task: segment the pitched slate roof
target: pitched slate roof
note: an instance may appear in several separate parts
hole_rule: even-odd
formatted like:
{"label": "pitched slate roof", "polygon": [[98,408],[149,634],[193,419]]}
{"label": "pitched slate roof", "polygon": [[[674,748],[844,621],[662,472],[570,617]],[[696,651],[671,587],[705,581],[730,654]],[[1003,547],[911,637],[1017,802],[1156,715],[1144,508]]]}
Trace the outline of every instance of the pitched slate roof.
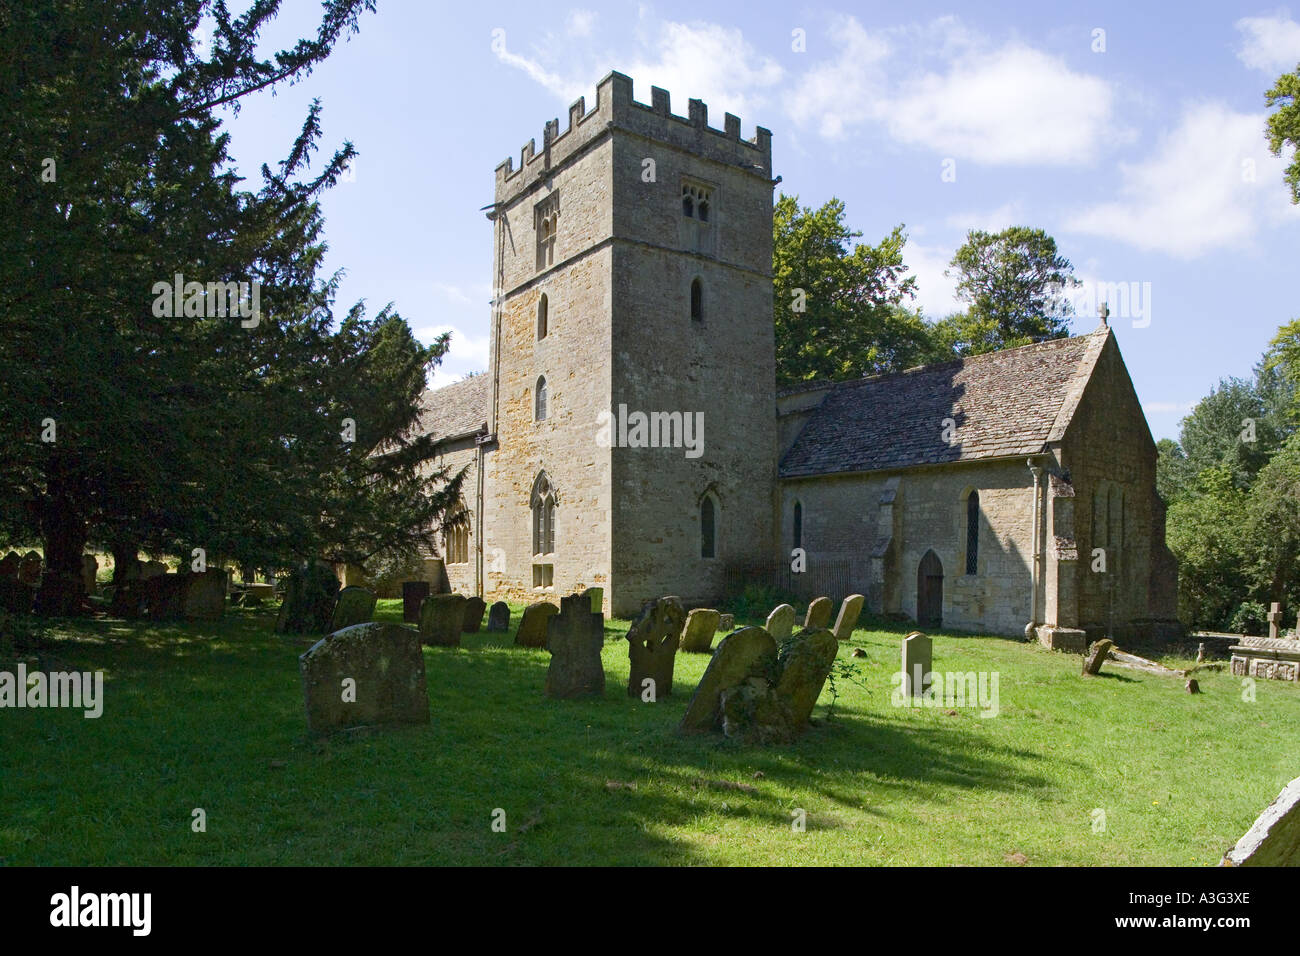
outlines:
{"label": "pitched slate roof", "polygon": [[442,438],[462,436],[482,428],[487,423],[491,393],[489,375],[479,374],[442,388],[426,390],[421,398],[420,431]]}
{"label": "pitched slate roof", "polygon": [[[1110,331],[1101,326],[1092,333],[839,384],[832,388],[810,417],[781,461],[780,476],[789,478],[849,472],[863,472],[1037,453],[1049,442],[1061,439]],[[943,437],[944,419],[955,421],[955,441],[950,444]]]}

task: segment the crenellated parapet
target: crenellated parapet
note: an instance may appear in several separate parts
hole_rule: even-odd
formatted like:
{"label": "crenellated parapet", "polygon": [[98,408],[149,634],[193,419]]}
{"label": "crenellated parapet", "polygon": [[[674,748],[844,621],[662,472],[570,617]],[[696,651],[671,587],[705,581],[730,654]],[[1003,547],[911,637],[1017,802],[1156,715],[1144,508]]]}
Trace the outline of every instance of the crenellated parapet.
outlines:
{"label": "crenellated parapet", "polygon": [[510,157],[496,167],[495,201],[507,203],[611,130],[616,129],[688,151],[766,179],[771,179],[771,132],[759,126],[753,140],[740,139],[741,118],[726,112],[722,130],[708,126],[708,108],[702,100],[690,99],[686,117],[672,114],[669,91],[652,86],[650,105],[634,101],[632,78],[613,71],[597,84],[597,104],[589,112],[582,96],[569,107],[568,126],[561,132],[558,118],[545,123],[540,150],[532,138],[521,148],[518,168]]}

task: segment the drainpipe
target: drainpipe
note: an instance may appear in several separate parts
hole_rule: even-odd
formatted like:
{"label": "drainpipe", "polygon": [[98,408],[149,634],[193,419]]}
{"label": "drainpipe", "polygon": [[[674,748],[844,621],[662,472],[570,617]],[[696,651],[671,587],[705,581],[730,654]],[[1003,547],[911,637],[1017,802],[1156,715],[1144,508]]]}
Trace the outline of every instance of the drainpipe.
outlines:
{"label": "drainpipe", "polygon": [[1031,572],[1031,618],[1025,629],[1026,639],[1035,639],[1035,629],[1040,622],[1039,595],[1040,568],[1042,555],[1040,540],[1041,507],[1040,502],[1041,496],[1040,487],[1042,468],[1031,458],[1026,461],[1034,480],[1033,490],[1032,527],[1033,542]]}

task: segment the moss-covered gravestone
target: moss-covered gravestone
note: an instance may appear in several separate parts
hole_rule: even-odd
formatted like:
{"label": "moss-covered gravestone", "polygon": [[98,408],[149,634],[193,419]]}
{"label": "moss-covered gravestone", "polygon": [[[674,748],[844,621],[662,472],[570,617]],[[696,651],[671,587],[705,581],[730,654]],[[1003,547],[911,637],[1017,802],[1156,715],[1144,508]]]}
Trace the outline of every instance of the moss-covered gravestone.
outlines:
{"label": "moss-covered gravestone", "polygon": [[682,633],[680,645],[683,652],[708,653],[712,650],[712,644],[720,619],[720,613],[715,609],[697,608],[688,613]]}
{"label": "moss-covered gravestone", "polygon": [[790,604],[780,604],[769,615],[764,629],[778,642],[786,640],[791,636],[796,617],[795,609]]}
{"label": "moss-covered gravestone", "polygon": [[463,614],[462,633],[477,633],[481,626],[486,607],[485,601],[480,596],[470,596],[466,598]]}
{"label": "moss-covered gravestone", "polygon": [[370,589],[358,586],[349,586],[340,591],[330,621],[329,629],[331,633],[357,624],[370,622],[373,618],[376,601],[376,593]]}
{"label": "moss-covered gravestone", "polygon": [[1103,664],[1114,647],[1114,643],[1108,639],[1102,639],[1093,643],[1085,656],[1082,670],[1082,674],[1095,676],[1099,674]]}
{"label": "moss-covered gravestone", "polygon": [[830,599],[824,596],[815,598],[808,606],[803,627],[804,630],[809,630],[829,627],[831,615],[834,609]]}
{"label": "moss-covered gravestone", "polygon": [[604,695],[605,681],[601,655],[604,639],[602,612],[592,612],[590,596],[584,594],[563,596],[559,613],[548,617],[546,647],[551,656],[545,686],[546,696],[562,699]]}
{"label": "moss-covered gravestone", "polygon": [[227,575],[224,570],[210,569],[201,573],[192,573],[181,576],[181,613],[185,620],[199,620],[214,621],[222,618],[226,602],[227,584]]}
{"label": "moss-covered gravestone", "polygon": [[323,562],[309,562],[294,570],[285,581],[285,592],[274,631],[283,634],[320,634],[328,631],[339,590],[339,582],[331,567]]}
{"label": "moss-covered gravestone", "polygon": [[666,596],[646,604],[627,632],[626,638],[629,643],[630,673],[627,692],[629,697],[638,697],[647,702],[653,702],[671,695],[675,659],[680,636],[685,620],[685,612],[678,597]]}
{"label": "moss-covered gravestone", "polygon": [[902,642],[901,651],[902,693],[907,697],[922,697],[929,687],[932,667],[932,639],[920,631],[908,633]]}
{"label": "moss-covered gravestone", "polygon": [[547,646],[548,621],[551,616],[559,613],[560,609],[550,602],[538,602],[528,606],[524,611],[514,642],[516,646],[535,648],[543,648]]}
{"label": "moss-covered gravestone", "polygon": [[320,734],[353,727],[392,724],[428,724],[430,712],[420,634],[414,629],[398,625],[372,622],[348,627],[321,639],[299,658],[309,732]]}
{"label": "moss-covered gravestone", "polygon": [[757,627],[746,627],[735,631],[721,641],[697,687],[678,728],[681,733],[702,733],[719,728],[721,723],[721,697],[723,690],[739,685],[751,676],[764,676],[774,670],[777,659],[777,644],[764,629]]}
{"label": "moss-covered gravestone", "polygon": [[831,671],[838,649],[838,642],[834,633],[826,629],[802,630],[793,638],[782,644],[777,667],[780,676],[775,686],[775,693],[788,704],[795,732],[802,730],[807,724],[812,711]]}
{"label": "moss-covered gravestone", "polygon": [[466,596],[457,594],[438,594],[426,597],[421,607],[419,630],[424,643],[434,646],[459,646],[465,618]]}
{"label": "moss-covered gravestone", "polygon": [[837,640],[844,641],[849,639],[859,619],[865,598],[860,594],[851,594],[844,599],[832,630]]}

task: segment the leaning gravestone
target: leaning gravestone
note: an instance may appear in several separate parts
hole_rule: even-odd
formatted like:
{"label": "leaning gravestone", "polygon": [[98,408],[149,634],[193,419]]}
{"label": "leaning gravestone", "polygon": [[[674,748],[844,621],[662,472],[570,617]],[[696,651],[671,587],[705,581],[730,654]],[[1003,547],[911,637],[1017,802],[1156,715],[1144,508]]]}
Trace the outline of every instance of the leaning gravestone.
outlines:
{"label": "leaning gravestone", "polygon": [[776,695],[787,703],[796,733],[806,725],[833,666],[838,650],[838,640],[833,632],[825,628],[811,631],[806,629],[782,645],[777,667],[780,677],[775,686]]}
{"label": "leaning gravestone", "polygon": [[1084,659],[1082,671],[1083,675],[1098,675],[1114,644],[1110,639],[1102,639],[1092,644]]}
{"label": "leaning gravestone", "polygon": [[723,735],[747,744],[790,743],[796,734],[796,722],[787,699],[781,696],[766,677],[754,675],[747,678],[740,684],[723,689],[719,697]]}
{"label": "leaning gravestone", "polygon": [[1300,865],[1300,777],[1290,782],[1223,859],[1221,866],[1277,866],[1287,867]]}
{"label": "leaning gravestone", "polygon": [[547,622],[550,617],[559,613],[560,609],[548,602],[539,602],[529,605],[524,611],[514,642],[516,646],[535,648],[546,648],[548,628]]}
{"label": "leaning gravestone", "polygon": [[930,682],[927,678],[932,669],[932,639],[920,632],[910,632],[902,642],[902,658],[901,663],[903,678],[902,690],[905,696],[914,697],[922,697]]}
{"label": "leaning gravestone", "polygon": [[469,596],[466,600],[463,612],[462,633],[477,633],[481,626],[486,606],[484,599],[477,596]]}
{"label": "leaning gravestone", "polygon": [[630,674],[628,685],[628,696],[637,697],[652,702],[671,695],[675,658],[685,619],[685,612],[678,598],[674,596],[666,596],[646,604],[627,632],[626,638],[629,643]]}
{"label": "leaning gravestone", "polygon": [[796,617],[795,609],[790,604],[781,604],[776,607],[767,618],[765,629],[778,643],[787,639],[791,636]]}
{"label": "leaning gravestone", "polygon": [[82,561],[83,590],[86,595],[94,595],[96,591],[98,568],[98,562],[94,555],[84,553]]}
{"label": "leaning gravestone", "polygon": [[299,658],[309,731],[318,734],[357,726],[429,723],[430,711],[419,631],[404,626],[372,622],[347,627],[320,640]]}
{"label": "leaning gravestone", "polygon": [[686,618],[680,642],[682,652],[707,653],[711,652],[713,639],[718,627],[720,616],[719,612],[713,609],[699,608],[690,611]]}
{"label": "leaning gravestone", "polygon": [[603,613],[591,610],[591,598],[586,594],[563,596],[558,614],[548,616],[546,648],[551,655],[545,686],[546,695],[557,700],[603,695],[606,682],[600,653],[604,644]]}
{"label": "leaning gravestone", "polygon": [[833,610],[833,605],[829,597],[816,597],[809,605],[806,614],[803,629],[809,630],[829,627],[830,619]]}
{"label": "leaning gravestone", "polygon": [[489,611],[487,628],[488,632],[505,632],[509,630],[511,612],[509,607],[503,600],[493,603]]}
{"label": "leaning gravestone", "polygon": [[838,641],[847,641],[851,636],[852,632],[858,621],[865,598],[860,594],[851,594],[843,600],[833,628],[834,635]]}
{"label": "leaning gravestone", "polygon": [[699,733],[713,730],[719,725],[721,717],[721,695],[723,690],[739,685],[751,676],[761,676],[775,668],[777,659],[777,644],[764,629],[757,627],[744,627],[725,637],[720,643],[702,677],[679,725],[679,731],[685,733]]}
{"label": "leaning gravestone", "polygon": [[376,593],[370,589],[358,586],[349,586],[340,590],[330,621],[329,632],[333,633],[355,625],[372,621],[376,603]]}
{"label": "leaning gravestone", "polygon": [[227,576],[225,571],[217,569],[210,569],[204,572],[181,575],[181,614],[185,620],[219,620],[224,612],[227,584]]}
{"label": "leaning gravestone", "polygon": [[425,644],[435,646],[459,646],[465,618],[466,597],[458,594],[439,594],[428,596],[422,604],[419,631]]}

